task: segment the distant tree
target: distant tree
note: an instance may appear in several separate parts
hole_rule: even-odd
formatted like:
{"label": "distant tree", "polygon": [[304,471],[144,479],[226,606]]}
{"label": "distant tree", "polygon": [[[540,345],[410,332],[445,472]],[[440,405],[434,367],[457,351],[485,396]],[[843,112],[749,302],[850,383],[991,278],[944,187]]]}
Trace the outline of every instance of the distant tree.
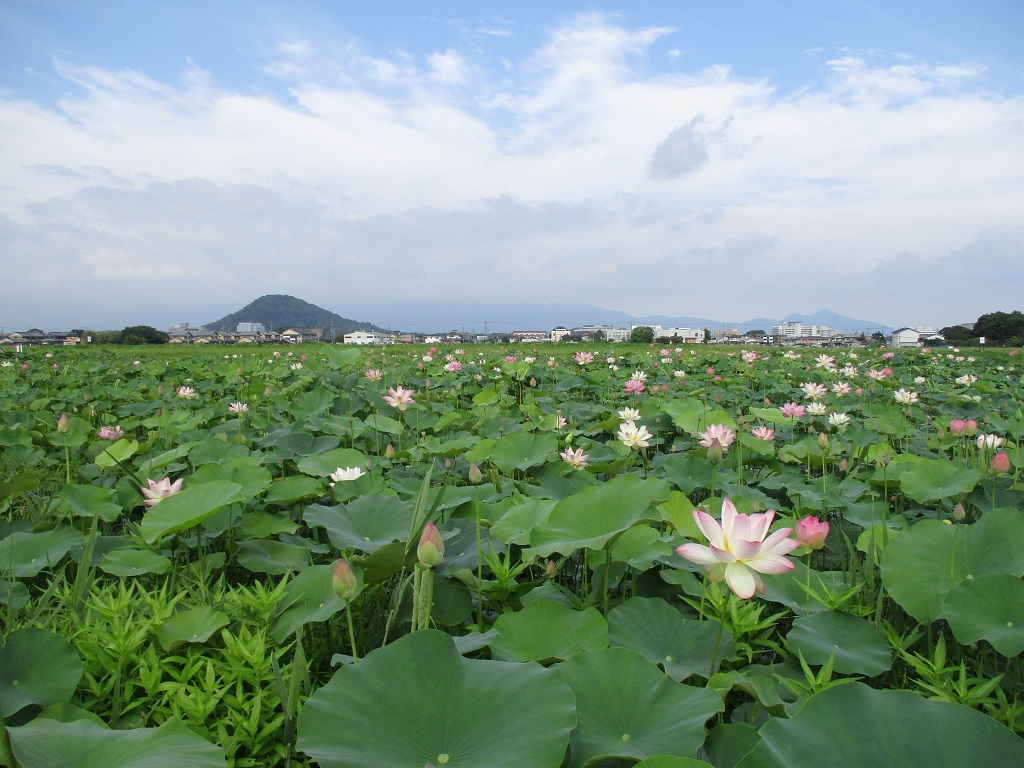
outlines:
{"label": "distant tree", "polygon": [[1005,345],[1020,337],[1024,337],[1024,315],[1019,311],[1013,311],[1012,313],[998,312],[982,315],[974,325],[972,336],[977,337],[984,337],[987,344]]}
{"label": "distant tree", "polygon": [[767,335],[766,331],[762,329],[755,329],[747,331],[744,335],[750,337],[762,337]]}
{"label": "distant tree", "polygon": [[93,334],[93,342],[99,344],[119,344],[121,337],[121,331],[99,331]]}
{"label": "distant tree", "polygon": [[712,334],[709,328],[704,328],[704,343],[709,343],[712,338]]}
{"label": "distant tree", "polygon": [[654,340],[654,332],[652,328],[647,326],[637,326],[631,330],[630,337],[630,342],[635,343],[652,343]]}
{"label": "distant tree", "polygon": [[943,337],[947,342],[966,343],[974,341],[978,338],[976,332],[961,325],[955,325],[942,328],[940,332]]}
{"label": "distant tree", "polygon": [[160,344],[164,344],[169,342],[169,334],[158,330],[150,326],[131,326],[123,329],[120,333],[120,338],[116,343],[127,345]]}
{"label": "distant tree", "polygon": [[885,335],[880,331],[875,331],[870,337],[873,342],[885,343],[887,339]]}
{"label": "distant tree", "polygon": [[602,330],[598,329],[592,333],[592,340],[596,342],[605,341],[606,339],[606,333]]}

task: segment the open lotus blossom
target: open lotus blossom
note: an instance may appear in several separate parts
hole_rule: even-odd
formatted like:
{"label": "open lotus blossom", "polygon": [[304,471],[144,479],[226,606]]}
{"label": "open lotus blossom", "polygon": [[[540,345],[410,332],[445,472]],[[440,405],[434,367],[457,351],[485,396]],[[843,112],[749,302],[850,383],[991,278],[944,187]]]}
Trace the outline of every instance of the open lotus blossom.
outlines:
{"label": "open lotus blossom", "polygon": [[773,442],[775,435],[774,430],[763,425],[761,425],[756,427],[752,428],[751,433],[755,438],[769,442]]}
{"label": "open lotus blossom", "polygon": [[625,390],[627,394],[638,394],[643,392],[645,388],[645,384],[640,379],[632,378],[625,384]]}
{"label": "open lotus blossom", "polygon": [[581,469],[588,466],[589,455],[583,453],[583,448],[578,448],[574,451],[571,447],[568,447],[559,454],[563,461],[576,469]]}
{"label": "open lotus blossom", "polygon": [[594,362],[595,357],[592,352],[581,351],[574,354],[573,359],[580,365],[585,365]]}
{"label": "open lotus blossom", "polygon": [[1003,445],[1003,438],[993,434],[980,434],[977,438],[977,444],[979,448],[995,449]]}
{"label": "open lotus blossom", "polygon": [[623,408],[618,411],[617,414],[622,421],[634,421],[640,418],[640,413],[638,409],[632,408]]}
{"label": "open lotus blossom", "polygon": [[460,361],[456,360],[451,360],[445,364],[444,369],[449,372],[457,372],[461,371],[462,365]]}
{"label": "open lotus blossom", "polygon": [[677,548],[677,553],[685,559],[703,566],[712,581],[725,580],[730,589],[740,598],[749,599],[755,592],[765,595],[765,586],[759,574],[780,574],[791,570],[795,565],[784,556],[800,545],[799,541],[790,537],[791,528],[783,528],[768,536],[769,529],[775,514],[773,510],[749,515],[738,512],[730,499],[724,499],[722,506],[722,524],[703,511],[694,509],[693,516],[702,533],[707,537],[710,547],[694,543],[687,543]]}
{"label": "open lotus blossom", "polygon": [[783,417],[798,419],[806,415],[806,410],[804,406],[794,402],[789,402],[780,407],[780,411]]}
{"label": "open lotus blossom", "polygon": [[824,398],[827,394],[827,389],[823,384],[812,382],[805,382],[800,385],[800,389],[804,392],[805,399],[819,399]]}
{"label": "open lotus blossom", "polygon": [[119,425],[116,425],[112,427],[103,426],[99,429],[98,434],[100,438],[112,441],[116,441],[125,435]]}
{"label": "open lotus blossom", "polygon": [[379,369],[369,369],[365,371],[364,376],[367,380],[372,381],[380,381],[383,377],[383,372]]}
{"label": "open lotus blossom", "polygon": [[829,531],[829,523],[812,516],[807,516],[796,522],[794,534],[800,544],[812,550],[818,550],[823,548]]}
{"label": "open lotus blossom", "polygon": [[361,467],[348,467],[346,468],[338,467],[336,471],[330,475],[333,482],[328,485],[333,488],[335,482],[345,482],[357,479],[367,473]]}
{"label": "open lotus blossom", "polygon": [[978,381],[978,377],[972,374],[966,374],[956,378],[955,383],[962,386],[969,386],[974,383]]}
{"label": "open lotus blossom", "polygon": [[708,448],[712,447],[713,441],[717,440],[723,452],[727,452],[729,447],[735,441],[735,435],[731,429],[721,424],[709,425],[703,432],[698,432],[699,444],[704,447]]}
{"label": "open lotus blossom", "polygon": [[405,389],[401,386],[388,389],[389,395],[384,396],[383,400],[393,407],[400,411],[406,411],[410,405],[414,403],[413,394],[413,390]]}
{"label": "open lotus blossom", "polygon": [[884,380],[887,375],[884,370],[872,369],[868,371],[868,377],[874,380]]}
{"label": "open lotus blossom", "polygon": [[835,359],[834,357],[826,354],[820,354],[815,358],[816,366],[822,368],[833,370],[835,369],[834,363]]}
{"label": "open lotus blossom", "polygon": [[197,395],[193,387],[183,385],[178,387],[176,391],[177,397],[184,399],[192,399]]}
{"label": "open lotus blossom", "polygon": [[183,480],[180,478],[172,483],[167,476],[161,480],[156,482],[147,478],[148,487],[140,488],[141,493],[146,497],[142,503],[148,507],[152,507],[160,501],[177,493],[181,488]]}
{"label": "open lotus blossom", "polygon": [[834,412],[828,415],[827,422],[829,426],[841,429],[846,427],[850,422],[850,418],[848,414],[840,412]]}
{"label": "open lotus blossom", "polygon": [[835,383],[831,388],[831,391],[838,396],[843,396],[848,394],[853,390],[849,383],[842,381]]}
{"label": "open lotus blossom", "polygon": [[647,380],[648,376],[644,371],[640,370],[635,370],[633,373],[631,378],[642,382]]}
{"label": "open lotus blossom", "polygon": [[901,388],[892,394],[897,403],[907,405],[916,404],[919,400],[918,393],[913,391],[909,391],[904,388]]}
{"label": "open lotus blossom", "polygon": [[228,410],[230,413],[239,414],[247,412],[249,408],[248,404],[244,402],[231,402],[229,405]]}
{"label": "open lotus blossom", "polygon": [[812,416],[823,416],[827,411],[827,407],[824,403],[818,402],[812,402],[807,405],[806,409],[806,413]]}
{"label": "open lotus blossom", "polygon": [[645,448],[649,446],[652,436],[644,425],[638,427],[634,421],[624,421],[619,427],[616,437],[628,447],[634,449]]}

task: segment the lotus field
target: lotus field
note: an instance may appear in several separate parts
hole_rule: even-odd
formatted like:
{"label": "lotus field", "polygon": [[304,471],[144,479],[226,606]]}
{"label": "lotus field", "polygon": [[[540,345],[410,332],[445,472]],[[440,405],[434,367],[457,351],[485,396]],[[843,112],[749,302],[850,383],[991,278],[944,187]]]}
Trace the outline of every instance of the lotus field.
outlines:
{"label": "lotus field", "polygon": [[1022,366],[1015,350],[804,350],[561,344],[465,347],[58,348],[0,349],[0,765],[28,768],[275,766],[434,768],[729,767],[1024,766],[1024,526]]}

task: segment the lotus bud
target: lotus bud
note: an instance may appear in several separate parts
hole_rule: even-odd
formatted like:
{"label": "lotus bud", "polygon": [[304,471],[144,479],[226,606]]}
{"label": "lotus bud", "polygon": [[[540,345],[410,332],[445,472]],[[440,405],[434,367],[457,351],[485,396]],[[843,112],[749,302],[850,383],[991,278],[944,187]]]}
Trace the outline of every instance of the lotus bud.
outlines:
{"label": "lotus bud", "polygon": [[953,518],[958,521],[963,521],[966,517],[966,512],[964,507],[962,503],[958,502],[955,506],[952,512]]}
{"label": "lotus bud", "polygon": [[846,473],[849,467],[849,463],[848,460],[844,458],[840,462],[839,467],[840,471]]}
{"label": "lotus bud", "polygon": [[479,484],[483,478],[482,472],[476,462],[471,462],[469,466],[468,475],[469,481],[474,484]]}
{"label": "lotus bud", "polygon": [[717,437],[713,437],[707,451],[708,458],[711,463],[716,465],[722,461],[724,451],[721,443]]}
{"label": "lotus bud", "polygon": [[335,564],[332,579],[332,588],[335,595],[340,599],[348,601],[352,599],[355,595],[357,590],[357,581],[354,573],[346,561],[342,559],[338,559]]}
{"label": "lotus bud", "polygon": [[429,521],[424,528],[417,549],[417,556],[419,564],[425,568],[432,568],[441,564],[444,560],[444,543],[439,531],[433,522]]}
{"label": "lotus bud", "polygon": [[973,419],[966,420],[965,433],[969,436],[974,436],[978,431],[978,426],[977,421]]}
{"label": "lotus bud", "polygon": [[755,500],[751,502],[751,512],[756,514],[760,512],[760,505],[759,501]]}
{"label": "lotus bud", "polygon": [[549,560],[546,566],[546,576],[548,580],[554,580],[557,575],[557,568],[556,564],[553,560]]}
{"label": "lotus bud", "polygon": [[800,543],[811,550],[818,550],[823,548],[829,531],[829,523],[825,521],[821,521],[813,516],[807,516],[796,522],[795,529],[795,536]]}
{"label": "lotus bud", "polygon": [[1009,473],[1011,468],[1009,457],[1005,451],[1002,451],[993,456],[990,463],[990,469],[993,475],[1000,477]]}
{"label": "lotus bud", "polygon": [[57,422],[56,428],[59,433],[66,434],[70,431],[70,420],[67,413],[62,413]]}
{"label": "lotus bud", "polygon": [[819,433],[817,440],[818,446],[823,450],[827,449],[829,444],[828,437],[826,433],[822,432],[823,433]]}
{"label": "lotus bud", "polygon": [[385,457],[389,459],[393,458],[395,454],[395,450],[393,445],[390,442],[386,447],[384,453]]}

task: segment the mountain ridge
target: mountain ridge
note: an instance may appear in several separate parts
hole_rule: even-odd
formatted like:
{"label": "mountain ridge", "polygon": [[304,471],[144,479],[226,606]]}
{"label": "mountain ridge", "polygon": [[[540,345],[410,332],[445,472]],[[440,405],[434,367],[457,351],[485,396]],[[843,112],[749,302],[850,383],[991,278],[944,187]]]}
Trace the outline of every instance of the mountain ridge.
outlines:
{"label": "mountain ridge", "polygon": [[280,330],[288,326],[319,328],[333,331],[339,335],[359,330],[368,331],[383,331],[379,327],[370,323],[349,319],[298,298],[283,294],[268,294],[258,298],[239,310],[203,326],[214,331],[235,331],[239,323],[262,323],[267,330]]}

